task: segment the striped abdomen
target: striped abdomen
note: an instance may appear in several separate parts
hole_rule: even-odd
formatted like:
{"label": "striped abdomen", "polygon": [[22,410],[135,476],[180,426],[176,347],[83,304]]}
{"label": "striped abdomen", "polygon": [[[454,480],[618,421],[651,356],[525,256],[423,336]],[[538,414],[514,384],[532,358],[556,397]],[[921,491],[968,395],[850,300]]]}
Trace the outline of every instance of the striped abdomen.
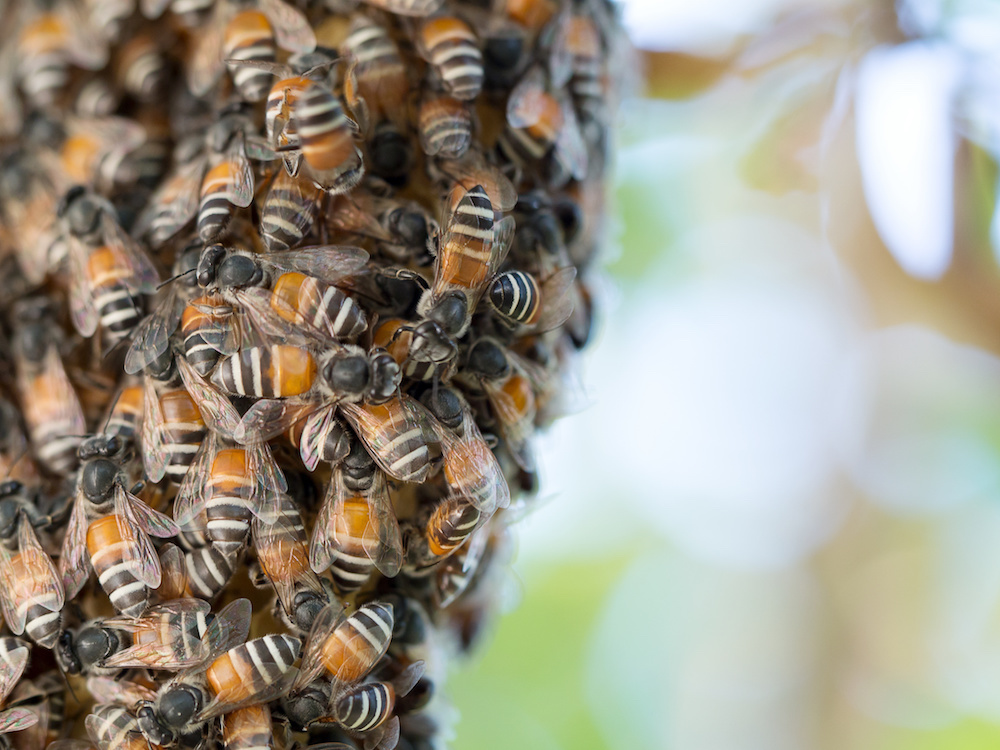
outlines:
{"label": "striped abdomen", "polygon": [[169,479],[178,484],[183,480],[206,434],[207,428],[198,408],[188,392],[184,388],[162,394],[160,401],[163,414],[163,432],[164,438],[162,448],[169,456],[166,468],[166,474]]}
{"label": "striped abdomen", "polygon": [[537,319],[541,305],[540,291],[537,282],[531,274],[520,271],[510,271],[499,275],[490,286],[488,297],[496,312],[511,323],[530,325]]}
{"label": "striped abdomen", "polygon": [[255,478],[249,475],[247,452],[240,447],[219,450],[212,464],[211,472],[206,491],[205,507],[207,518],[207,535],[214,542],[229,542],[241,544],[247,539],[252,513],[249,503],[254,491]]}
{"label": "striped abdomen", "polygon": [[336,287],[309,276],[296,272],[282,274],[274,285],[271,302],[272,309],[280,316],[290,322],[311,327],[335,339],[354,339],[366,329],[367,323],[364,312],[351,297]]}
{"label": "striped abdomen", "polygon": [[22,28],[19,39],[18,72],[21,90],[32,105],[43,108],[52,106],[68,82],[69,74],[65,50],[70,38],[70,31],[63,20],[54,13],[48,13]]}
{"label": "striped abdomen", "polygon": [[360,686],[339,699],[336,705],[336,717],[338,722],[351,731],[361,733],[369,731],[384,723],[390,717],[395,705],[395,691],[391,685],[383,682],[375,682]]}
{"label": "striped abdomen", "polygon": [[468,101],[476,98],[481,90],[484,78],[483,61],[477,38],[471,28],[463,21],[455,17],[444,16],[433,19],[425,23],[419,33],[419,39],[424,55],[448,92],[457,99]]}
{"label": "striped abdomen", "polygon": [[442,557],[449,555],[462,545],[479,524],[481,513],[477,507],[463,498],[458,496],[448,498],[437,506],[428,522],[426,529],[426,540],[428,549],[433,556]]}
{"label": "striped abdomen", "polygon": [[422,147],[426,154],[448,159],[457,159],[463,156],[469,148],[472,136],[472,118],[471,111],[465,103],[453,97],[442,95],[438,95],[424,100],[421,104],[419,114],[419,132]]}
{"label": "striped abdomen", "polygon": [[[300,146],[296,127],[290,120],[290,111],[305,88],[310,85],[311,81],[304,77],[293,77],[287,79],[283,79],[274,84],[268,95],[265,107],[265,130],[268,140],[273,147],[296,147]],[[280,138],[283,133],[284,139]]]}
{"label": "striped abdomen", "polygon": [[336,628],[323,645],[320,657],[323,666],[340,681],[348,683],[361,679],[371,670],[386,651],[391,639],[394,621],[392,605],[376,601],[365,604]]}
{"label": "striped abdomen", "polygon": [[301,643],[299,639],[284,635],[270,635],[247,642],[232,649],[212,663],[204,675],[215,699],[228,703],[237,703],[250,701],[284,676],[292,667],[298,656]]}
{"label": "striped abdomen", "polygon": [[185,554],[185,566],[187,574],[187,593],[195,597],[211,601],[225,589],[231,579],[240,560],[242,549],[242,544],[224,543],[213,543],[208,546],[193,550]]}
{"label": "striped abdomen", "polygon": [[500,148],[515,161],[536,161],[545,157],[555,143],[564,125],[564,115],[561,104],[556,98],[546,91],[540,89],[527,92],[525,96],[528,100],[522,106],[536,114],[537,118],[534,123],[524,128],[507,127],[499,139]]}
{"label": "striped abdomen", "polygon": [[130,37],[121,47],[116,67],[116,76],[124,90],[140,101],[150,101],[159,93],[170,72],[166,61],[153,36],[147,33],[139,33]]}
{"label": "striped abdomen", "polygon": [[212,382],[230,394],[260,398],[278,398],[301,395],[309,391],[314,383],[316,374],[316,362],[307,350],[287,345],[271,345],[264,347],[254,347],[242,349],[235,354],[223,358],[212,376]]}
{"label": "striped abdomen", "polygon": [[[223,59],[228,59],[272,63],[276,61],[276,48],[273,29],[266,16],[258,10],[247,10],[239,13],[230,21],[226,29],[223,47]],[[240,65],[230,65],[234,83],[242,98],[251,102],[262,101],[267,95],[272,83],[272,77],[267,71]]]}
{"label": "striped abdomen", "polygon": [[[261,525],[273,527],[265,545],[260,538],[256,540],[257,557],[263,571],[269,579],[274,580],[279,578],[295,580],[313,576],[309,566],[308,542],[309,538],[297,503],[289,495],[283,495],[280,505],[274,513],[265,513],[260,516]],[[272,530],[276,525],[281,532],[280,536]]]}
{"label": "striped abdomen", "polygon": [[329,191],[341,192],[354,186],[363,174],[361,154],[354,142],[351,126],[336,95],[318,84],[310,82],[299,95],[294,107],[294,116],[302,153],[314,180]]}
{"label": "striped abdomen", "polygon": [[317,210],[322,199],[322,191],[310,181],[293,177],[282,169],[275,179],[263,203],[260,221],[260,234],[270,252],[286,250],[300,243],[307,234],[311,233]]}
{"label": "striped abdomen", "polygon": [[139,324],[141,316],[129,288],[134,276],[131,270],[119,262],[117,254],[108,247],[100,247],[91,251],[87,265],[87,275],[94,299],[94,305],[99,315],[101,324],[107,335],[109,344],[113,344],[128,335]]}
{"label": "striped abdomen", "polygon": [[362,97],[375,117],[405,112],[409,85],[405,66],[397,46],[384,28],[367,17],[360,14],[352,18],[351,29],[343,45],[345,52],[355,64],[354,72],[357,80],[358,95]]}
{"label": "striped abdomen", "polygon": [[112,750],[149,750],[150,745],[141,732],[136,717],[126,709],[116,704],[102,704],[94,707],[91,714],[86,718],[86,726],[89,734],[100,747]]}
{"label": "striped abdomen", "polygon": [[150,591],[146,584],[139,579],[137,567],[138,563],[133,560],[126,560],[127,541],[120,534],[118,516],[110,515],[101,518],[91,523],[87,531],[86,542],[92,565],[102,587],[109,597],[116,611],[130,617],[138,617],[147,607]]}
{"label": "striped abdomen", "polygon": [[266,704],[241,708],[224,715],[222,720],[223,726],[223,742],[225,750],[266,750],[274,746],[271,712]]}
{"label": "striped abdomen", "polygon": [[77,449],[84,438],[79,434],[82,423],[82,415],[79,423],[70,415],[81,412],[79,402],[73,397],[75,403],[66,403],[60,394],[66,394],[61,377],[54,373],[43,372],[31,379],[26,393],[21,394],[21,403],[34,452],[38,459],[50,472],[65,476],[78,465]]}
{"label": "striped abdomen", "polygon": [[153,626],[135,631],[132,637],[134,646],[155,646],[156,650],[151,655],[148,661],[142,660],[152,668],[165,668],[164,658],[168,653],[171,657],[167,662],[189,659],[191,655],[197,654],[203,646],[202,639],[208,629],[209,621],[204,613],[180,612],[173,613],[161,612]]}
{"label": "striped abdomen", "polygon": [[[232,309],[219,297],[206,296],[192,300],[183,311],[181,322],[182,349],[185,358],[195,371],[204,377],[213,370],[221,357],[220,351],[228,335]],[[217,315],[211,310],[219,310]]]}
{"label": "striped abdomen", "polygon": [[207,242],[218,238],[226,229],[233,215],[235,203],[235,183],[239,176],[238,167],[234,162],[227,160],[214,167],[207,172],[201,185],[200,200],[196,225],[200,238]]}
{"label": "striped abdomen", "polygon": [[430,471],[432,458],[429,445],[434,439],[425,425],[417,421],[397,396],[382,404],[361,404],[341,403],[340,410],[350,422],[372,456],[386,474],[398,481],[419,483],[425,479]]}
{"label": "striped abdomen", "polygon": [[[3,594],[15,604],[18,616],[24,618],[24,630],[33,641],[47,648],[52,648],[58,639],[60,628],[61,602],[57,591],[59,584],[50,578],[41,578],[46,570],[51,569],[51,563],[46,560],[40,560],[36,557],[45,554],[40,549],[32,548],[11,557],[5,578],[9,587]],[[12,623],[7,624],[13,628]]]}
{"label": "striped abdomen", "polygon": [[333,529],[316,529],[313,533],[324,533],[329,535],[331,539],[332,561],[330,570],[338,590],[345,594],[359,590],[369,578],[374,568],[374,558],[378,551],[380,541],[378,535],[379,522],[374,514],[374,509],[365,497],[358,496],[346,498],[343,504],[343,512],[333,518]]}
{"label": "striped abdomen", "polygon": [[491,258],[494,221],[494,211],[489,198],[482,186],[477,186],[468,191],[457,207],[438,255],[439,272],[443,283],[471,289],[480,287],[486,280]]}
{"label": "striped abdomen", "polygon": [[132,385],[125,388],[121,391],[106,422],[103,432],[108,435],[116,435],[127,441],[134,440],[143,411],[144,388],[138,385]]}

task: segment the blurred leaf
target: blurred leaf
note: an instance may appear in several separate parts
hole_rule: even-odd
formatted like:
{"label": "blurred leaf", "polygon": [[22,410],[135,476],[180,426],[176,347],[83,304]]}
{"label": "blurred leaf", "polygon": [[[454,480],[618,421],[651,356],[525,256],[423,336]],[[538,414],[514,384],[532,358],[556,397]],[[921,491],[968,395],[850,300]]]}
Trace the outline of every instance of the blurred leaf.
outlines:
{"label": "blurred leaf", "polygon": [[584,687],[590,635],[610,588],[625,568],[629,559],[622,557],[586,564],[560,565],[526,588],[520,608],[502,617],[493,640],[487,644],[482,661],[455,674],[447,688],[463,718],[458,725],[455,750],[507,747],[529,750],[560,748],[579,750],[599,750],[605,746],[586,703]]}
{"label": "blurred leaf", "polygon": [[1000,744],[1000,727],[978,720],[969,719],[958,723],[944,730],[932,731],[923,731],[898,728],[892,728],[885,733],[886,741],[875,746],[879,750],[995,750]]}

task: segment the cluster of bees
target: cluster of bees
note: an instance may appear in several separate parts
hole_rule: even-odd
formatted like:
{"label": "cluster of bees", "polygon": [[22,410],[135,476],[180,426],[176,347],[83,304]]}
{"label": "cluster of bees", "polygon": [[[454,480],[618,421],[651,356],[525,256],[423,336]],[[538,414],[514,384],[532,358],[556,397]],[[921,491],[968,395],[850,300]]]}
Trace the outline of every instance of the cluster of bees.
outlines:
{"label": "cluster of bees", "polygon": [[0,610],[0,747],[121,750],[162,747],[416,749],[442,746],[442,724],[436,696],[448,654],[470,649],[490,612],[510,549],[508,527],[537,485],[532,435],[566,410],[578,354],[592,334],[592,264],[599,248],[618,27],[608,0],[0,0]]}

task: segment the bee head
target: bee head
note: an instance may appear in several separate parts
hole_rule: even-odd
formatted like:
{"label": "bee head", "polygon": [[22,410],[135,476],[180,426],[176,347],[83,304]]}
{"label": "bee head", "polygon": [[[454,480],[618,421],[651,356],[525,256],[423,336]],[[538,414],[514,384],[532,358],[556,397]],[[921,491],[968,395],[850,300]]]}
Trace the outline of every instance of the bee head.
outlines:
{"label": "bee head", "polygon": [[179,729],[188,725],[194,718],[197,712],[201,709],[202,695],[199,691],[187,685],[179,684],[167,689],[159,698],[159,716],[165,726],[174,729]]}
{"label": "bee head", "polygon": [[427,312],[427,318],[439,324],[444,333],[449,336],[459,336],[466,327],[469,309],[468,300],[464,292],[456,291],[447,294],[431,305]]}
{"label": "bee head", "polygon": [[388,229],[405,243],[408,247],[425,248],[429,234],[429,228],[425,215],[420,211],[403,206],[394,209],[386,215],[385,221]]}
{"label": "bee head", "polygon": [[62,631],[59,636],[55,651],[56,658],[62,670],[68,674],[79,674],[82,670],[82,666],[75,650],[73,637],[71,631]]}
{"label": "bee head", "polygon": [[461,425],[463,418],[463,409],[461,400],[456,391],[449,387],[430,388],[421,398],[421,402],[430,409],[434,416],[446,426],[453,429]]}
{"label": "bee head", "polygon": [[322,717],[328,714],[328,708],[330,701],[330,686],[322,681],[315,681],[293,695],[289,696],[281,702],[286,716],[295,727],[305,729]]}
{"label": "bee head", "polygon": [[502,348],[496,343],[488,339],[480,339],[469,351],[467,363],[469,370],[480,377],[492,380],[501,379],[509,372],[510,365]]}
{"label": "bee head", "polygon": [[85,237],[98,231],[102,209],[101,203],[82,185],[77,185],[70,188],[61,199],[57,208],[57,216],[64,221],[71,234],[80,237]]}
{"label": "bee head", "polygon": [[197,266],[196,274],[198,285],[204,288],[212,286],[216,284],[220,264],[225,257],[227,253],[226,249],[220,244],[213,244],[204,248],[200,256]]}
{"label": "bee head", "polygon": [[414,361],[439,363],[451,360],[457,352],[457,347],[451,339],[437,322],[433,320],[425,320],[416,326],[413,331],[413,337],[410,349],[410,356]]}
{"label": "bee head", "polygon": [[175,733],[163,725],[155,712],[153,704],[148,701],[143,701],[139,705],[135,713],[138,725],[143,735],[151,744],[161,746],[169,746],[175,741]]}

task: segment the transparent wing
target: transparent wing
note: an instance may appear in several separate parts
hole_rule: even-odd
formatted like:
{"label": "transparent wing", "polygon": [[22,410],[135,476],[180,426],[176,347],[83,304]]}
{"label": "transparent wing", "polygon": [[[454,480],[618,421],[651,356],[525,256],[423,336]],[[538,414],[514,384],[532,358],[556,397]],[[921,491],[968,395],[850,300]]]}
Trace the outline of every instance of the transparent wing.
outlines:
{"label": "transparent wing", "polygon": [[217,82],[225,69],[222,54],[226,24],[221,22],[217,15],[195,36],[194,47],[188,59],[189,64],[185,69],[188,86],[192,93],[199,97],[206,95]]}
{"label": "transparent wing", "polygon": [[125,281],[131,293],[153,294],[160,282],[160,275],[143,248],[124,231],[111,211],[103,211],[102,216],[102,226],[105,240],[124,266],[130,270],[131,278]]}
{"label": "transparent wing", "polygon": [[0,543],[0,609],[2,609],[3,617],[9,629],[16,635],[23,634],[26,620],[26,610],[19,611],[19,596],[20,596],[17,573],[11,564],[12,553],[4,545]]}
{"label": "transparent wing", "polygon": [[172,518],[154,509],[119,485],[116,491],[115,502],[121,502],[126,508],[131,521],[144,532],[158,538],[168,538],[179,534],[179,529]]}
{"label": "transparent wing", "polygon": [[495,210],[505,212],[512,211],[517,202],[518,194],[512,182],[495,166],[487,162],[479,151],[470,150],[461,160],[440,160],[439,165],[442,172],[467,190],[479,185],[485,189]]}
{"label": "transparent wing", "polygon": [[300,436],[299,452],[303,463],[310,472],[314,471],[320,460],[323,450],[323,444],[336,418],[335,414],[336,410],[335,406],[327,405],[308,414]]}
{"label": "transparent wing", "polygon": [[[302,521],[297,509],[289,506],[295,502],[287,498],[280,511],[271,524],[262,522],[259,518],[253,518],[252,529],[254,544],[260,558],[260,550],[279,550],[283,553],[276,562],[277,568],[265,571],[286,611],[293,612],[296,595],[304,589],[322,594],[323,588],[319,580],[308,567],[307,561],[308,553],[305,542],[300,535]],[[271,566],[276,563],[272,559]]]}
{"label": "transparent wing", "polygon": [[167,351],[170,337],[176,329],[180,321],[184,306],[176,291],[176,287],[172,286],[167,295],[159,304],[154,311],[141,322],[133,334],[133,339],[125,358],[124,369],[129,374],[139,374]]}
{"label": "transparent wing", "polygon": [[20,731],[38,723],[38,718],[37,714],[30,710],[18,707],[8,709],[0,713],[0,733]]}
{"label": "transparent wing", "polygon": [[241,418],[238,412],[225,395],[198,375],[184,357],[177,357],[176,362],[183,381],[186,388],[198,407],[207,425],[224,436],[232,437],[239,428]]}
{"label": "transparent wing", "polygon": [[328,485],[323,502],[316,519],[310,541],[309,549],[310,567],[315,573],[321,573],[327,570],[332,563],[335,546],[335,520],[338,510],[342,510],[347,493],[343,483],[341,470],[337,469],[333,473]]}
{"label": "transparent wing", "polygon": [[210,433],[204,440],[192,464],[189,468],[181,484],[174,502],[173,516],[178,526],[184,530],[193,530],[203,528],[198,519],[204,509],[208,482],[211,475],[211,468],[219,449],[219,441],[215,433]]}
{"label": "transparent wing", "polygon": [[154,701],[157,693],[149,687],[130,680],[124,680],[117,677],[95,675],[87,678],[86,685],[90,694],[97,703],[113,703],[130,706],[140,701]]}
{"label": "transparent wing", "polygon": [[402,540],[398,523],[389,494],[385,476],[381,471],[377,471],[370,489],[366,496],[371,508],[369,518],[374,525],[378,544],[371,557],[372,561],[381,574],[391,579],[398,574],[403,560]]}
{"label": "transparent wing", "polygon": [[[19,567],[21,568],[20,575],[31,581],[31,590],[35,603],[53,612],[60,612],[64,604],[64,592],[60,577],[52,560],[42,547],[29,520],[22,513],[18,528],[18,541],[20,553]],[[20,630],[16,629],[8,618],[7,623],[16,634],[23,632],[25,613],[19,617]],[[6,596],[5,601],[4,615],[7,619]],[[24,602],[14,602],[15,606]]]}
{"label": "transparent wing", "polygon": [[510,93],[507,104],[506,115],[508,124],[516,128],[527,128],[537,124],[545,115],[550,101],[546,93],[547,88],[544,71],[537,66],[529,71],[518,83]]}
{"label": "transparent wing", "polygon": [[491,245],[491,257],[489,265],[489,276],[493,276],[502,265],[510,250],[515,229],[515,219],[511,216],[507,216],[493,224],[493,239]]}
{"label": "transparent wing", "polygon": [[17,639],[7,639],[8,645],[14,643],[22,645],[8,649],[0,665],[0,701],[8,696],[20,679],[28,662],[29,654],[29,647],[24,642]]}
{"label": "transparent wing", "polygon": [[290,690],[294,692],[308,685],[318,678],[323,673],[324,668],[320,657],[327,640],[346,618],[342,605],[335,601],[330,603],[320,611],[315,620],[307,640],[298,675]]}
{"label": "transparent wing", "polygon": [[441,5],[443,0],[364,0],[370,5],[393,13],[398,15],[418,17],[427,16],[436,11]]}
{"label": "transparent wing", "polygon": [[572,103],[564,101],[562,103],[563,121],[555,142],[555,154],[556,158],[575,180],[582,180],[586,177],[588,165],[588,152]]}
{"label": "transparent wing", "polygon": [[89,576],[91,566],[85,543],[87,524],[85,508],[85,501],[78,492],[67,528],[62,547],[59,568],[66,597],[72,599],[77,595]]}
{"label": "transparent wing", "polygon": [[359,247],[335,245],[304,247],[299,249],[264,255],[262,259],[274,266],[283,270],[297,271],[330,283],[336,283],[339,279],[359,274],[365,270],[369,256],[367,252]]}
{"label": "transparent wing", "polygon": [[201,156],[192,162],[182,165],[158,187],[149,200],[147,208],[136,221],[134,234],[141,237],[149,232],[152,247],[158,247],[176,234],[195,218],[199,204],[200,187],[207,164],[207,158]]}
{"label": "transparent wing", "polygon": [[169,459],[169,455],[164,446],[164,413],[152,378],[147,376],[144,380],[143,415],[140,436],[142,448],[142,456],[146,477],[153,482],[159,482],[164,476]]}
{"label": "transparent wing", "polygon": [[121,547],[123,562],[139,580],[152,589],[158,588],[161,580],[160,560],[148,537],[139,526],[125,490],[120,485],[116,488],[114,503],[117,528],[123,543]]}
{"label": "transparent wing", "polygon": [[256,479],[256,486],[254,496],[249,503],[254,515],[266,523],[278,517],[282,494],[288,489],[285,478],[274,459],[269,446],[264,441],[247,444],[248,474]]}
{"label": "transparent wing", "polygon": [[541,285],[542,305],[538,320],[530,326],[532,331],[541,332],[546,332],[559,327],[570,317],[574,308],[573,288],[577,273],[575,267],[569,266],[555,272]]}
{"label": "transparent wing", "polygon": [[227,198],[233,205],[244,208],[249,206],[253,201],[254,193],[254,174],[245,147],[245,139],[241,134],[230,149],[227,155],[231,165],[233,176],[232,189]]}
{"label": "transparent wing", "polygon": [[384,459],[393,438],[418,429],[428,444],[437,442],[437,436],[426,412],[420,404],[404,394],[380,406],[377,411],[372,411],[364,406],[347,402],[340,402],[340,411],[349,422],[363,442],[374,460],[387,475],[399,481],[408,480]]}
{"label": "transparent wing", "polygon": [[76,329],[82,336],[89,337],[93,336],[97,329],[99,322],[99,315],[92,296],[92,292],[86,271],[86,266],[89,250],[74,238],[67,238],[71,270],[69,301],[72,320]]}
{"label": "transparent wing", "polygon": [[157,593],[163,600],[172,600],[184,598],[187,586],[187,571],[184,559],[184,553],[177,545],[168,543],[160,550],[161,584]]}
{"label": "transparent wing", "polygon": [[281,0],[259,0],[261,8],[274,27],[276,41],[280,47],[291,52],[306,53],[313,51],[316,46],[316,38],[308,20],[302,12]]}
{"label": "transparent wing", "polygon": [[[282,213],[282,223],[290,224],[295,230],[292,234],[303,237],[307,235],[315,220],[317,207],[322,199],[322,191],[309,180],[292,177],[284,170],[280,170],[263,202],[262,216],[266,217],[270,214]],[[290,202],[298,207],[290,216],[285,208]]]}
{"label": "transparent wing", "polygon": [[251,441],[268,441],[288,430],[296,423],[312,414],[320,405],[313,402],[290,399],[279,400],[261,399],[253,404],[245,414],[235,436],[238,442]]}
{"label": "transparent wing", "polygon": [[463,402],[463,414],[462,433],[460,437],[443,425],[438,426],[445,469],[444,474],[454,494],[465,497],[485,515],[490,515],[498,509],[507,507],[510,502],[510,493],[504,474],[495,456],[483,438],[468,404]]}

